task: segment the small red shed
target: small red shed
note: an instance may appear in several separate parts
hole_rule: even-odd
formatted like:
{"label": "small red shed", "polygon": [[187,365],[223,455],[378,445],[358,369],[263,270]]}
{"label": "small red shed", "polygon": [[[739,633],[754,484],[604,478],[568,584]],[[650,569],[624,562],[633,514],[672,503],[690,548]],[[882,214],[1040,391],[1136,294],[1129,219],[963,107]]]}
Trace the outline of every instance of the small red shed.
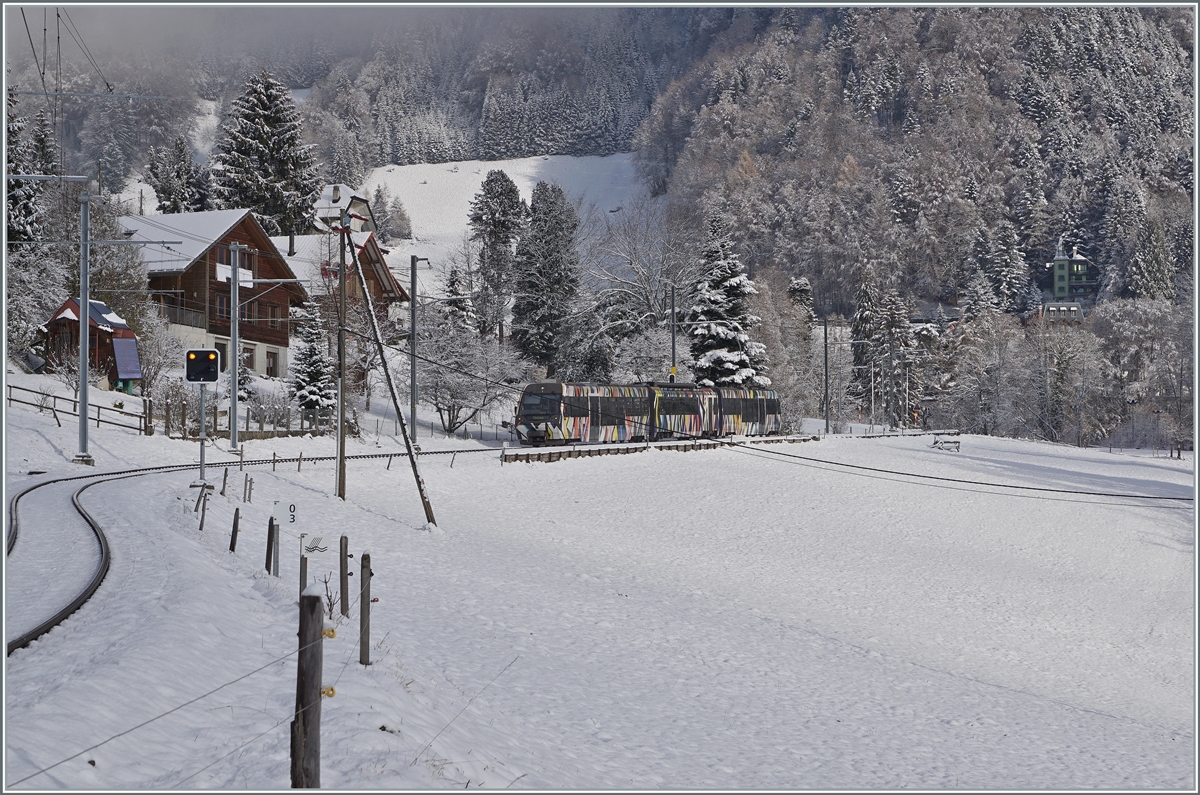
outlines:
{"label": "small red shed", "polygon": [[[88,313],[89,331],[89,369],[103,378],[99,388],[130,392],[135,384],[142,376],[137,350],[135,333],[126,322],[102,302],[91,299]],[[49,366],[53,369],[59,362],[78,362],[79,342],[79,302],[73,298],[67,300],[44,325]]]}

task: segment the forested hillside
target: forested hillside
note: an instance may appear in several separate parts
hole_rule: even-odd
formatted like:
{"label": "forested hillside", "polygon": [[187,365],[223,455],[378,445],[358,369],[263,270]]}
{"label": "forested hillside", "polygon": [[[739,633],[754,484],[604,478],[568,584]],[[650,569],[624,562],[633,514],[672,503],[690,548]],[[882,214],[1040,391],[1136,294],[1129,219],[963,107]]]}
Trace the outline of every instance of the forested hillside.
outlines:
{"label": "forested hillside", "polygon": [[1173,296],[1173,276],[1190,273],[1192,245],[1193,95],[1192,13],[1185,9],[1069,8],[783,9],[751,44],[711,54],[659,97],[637,140],[643,175],[656,191],[669,191],[674,201],[719,208],[729,222],[743,257],[752,267],[773,265],[810,277],[819,304],[848,315],[864,268],[873,267],[884,280],[907,294],[944,301],[956,300],[972,270],[1013,270],[1040,280],[1061,236],[1069,253],[1074,245],[1102,268],[1102,295]]}

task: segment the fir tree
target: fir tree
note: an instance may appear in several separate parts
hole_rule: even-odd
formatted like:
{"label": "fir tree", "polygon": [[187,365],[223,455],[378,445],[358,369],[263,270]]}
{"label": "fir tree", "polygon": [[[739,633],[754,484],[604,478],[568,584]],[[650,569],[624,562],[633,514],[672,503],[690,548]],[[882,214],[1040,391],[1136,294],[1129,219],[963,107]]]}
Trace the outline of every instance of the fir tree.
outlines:
{"label": "fir tree", "polygon": [[157,209],[163,213],[196,212],[203,204],[197,190],[196,170],[190,148],[183,135],[177,137],[170,148],[151,148],[145,178],[148,185],[154,190],[158,200]]}
{"label": "fir tree", "polygon": [[1174,288],[1174,267],[1166,238],[1161,224],[1157,219],[1149,218],[1143,225],[1138,235],[1137,250],[1130,267],[1128,282],[1129,290],[1135,298],[1173,298],[1175,293]]}
{"label": "fir tree", "polygon": [[995,248],[987,260],[985,273],[988,277],[997,301],[998,308],[1006,312],[1018,312],[1024,309],[1027,299],[1030,279],[1015,227],[1010,222],[1003,222],[998,229],[994,239]]}
{"label": "fir tree", "polygon": [[881,325],[880,314],[880,305],[881,299],[873,270],[868,269],[864,273],[856,293],[855,310],[851,318],[852,357],[854,366],[852,377],[852,393],[860,398],[865,399],[873,388],[873,366],[876,361],[868,343],[875,338]]}
{"label": "fir tree", "polygon": [[293,349],[290,366],[290,396],[296,400],[303,411],[324,414],[336,405],[335,363],[329,353],[319,307],[316,302],[309,301],[300,310],[292,310],[293,320],[301,322],[299,342]]}
{"label": "fir tree", "polygon": [[330,181],[336,183],[343,183],[353,187],[357,187],[362,180],[364,169],[358,141],[352,132],[343,130],[336,134],[333,150],[329,176]]}
{"label": "fir tree", "polygon": [[[7,180],[6,191],[6,232],[8,241],[32,241],[40,238],[42,209],[40,205],[40,192],[37,181],[27,180]],[[34,165],[28,141],[24,133],[26,125],[25,120],[16,115],[17,95],[10,91],[7,95],[6,114],[6,161],[9,174],[30,174]]]}
{"label": "fir tree", "polygon": [[485,336],[496,334],[503,343],[505,314],[512,289],[511,274],[514,244],[520,234],[527,211],[515,184],[501,169],[488,172],[480,191],[472,200],[469,221],[472,232],[471,239],[480,243],[475,300],[480,334]]}
{"label": "fir tree", "polygon": [[512,312],[512,341],[517,350],[527,358],[548,368],[548,375],[552,376],[566,320],[579,289],[579,260],[574,239],[578,223],[576,214],[560,186],[539,181],[531,196],[529,226],[516,248],[514,268],[514,300]]}
{"label": "fir tree", "polygon": [[1000,311],[997,299],[989,281],[982,272],[976,274],[969,282],[961,300],[962,316],[965,321],[986,313]]}
{"label": "fir tree", "polygon": [[255,212],[268,234],[276,235],[303,231],[312,220],[312,208],[321,186],[310,145],[303,144],[300,118],[288,89],[267,71],[249,78],[244,93],[233,101],[230,123],[222,126],[223,138],[218,142],[214,165],[222,205],[229,208],[248,208]]}
{"label": "fir tree", "polygon": [[747,298],[756,292],[733,248],[731,240],[719,218],[709,216],[707,241],[701,253],[702,270],[706,275],[697,285],[697,295],[689,315],[691,343],[690,350],[695,362],[693,372],[697,383],[704,386],[767,386],[771,381],[762,374],[766,371],[765,349],[761,343],[751,341],[747,332],[757,324],[758,318],[748,313]]}

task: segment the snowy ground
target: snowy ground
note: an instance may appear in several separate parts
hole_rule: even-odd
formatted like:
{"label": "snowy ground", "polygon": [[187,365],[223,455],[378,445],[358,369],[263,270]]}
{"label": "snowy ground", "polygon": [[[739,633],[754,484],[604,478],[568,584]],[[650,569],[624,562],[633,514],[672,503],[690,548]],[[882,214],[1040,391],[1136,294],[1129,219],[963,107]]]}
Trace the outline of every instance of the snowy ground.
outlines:
{"label": "snowy ground", "polygon": [[[241,503],[244,473],[232,470],[226,496],[212,499],[203,534],[192,508],[194,471],[114,482],[85,491],[82,501],[107,528],[114,551],[112,571],[95,598],[63,626],[6,660],[6,787],[20,789],[287,789],[289,721],[294,701],[298,563],[296,538],[288,539],[280,579],[262,572],[266,522],[274,500],[294,501],[305,532],[349,536],[351,551],[373,553],[372,666],[357,664],[357,603],[324,649],[324,683],[337,689],[322,713],[322,785],[328,788],[720,788],[1195,789],[1194,518],[1190,503],[1131,505],[1127,499],[998,491],[827,466],[759,451],[666,452],[502,466],[492,443],[425,437],[423,448],[477,451],[420,460],[439,524],[427,527],[405,460],[350,462],[348,501],[333,499],[330,463],[253,468],[253,504]],[[1177,496],[1193,492],[1193,461],[964,435],[960,454],[932,450],[929,438],[836,438],[769,448],[780,453],[944,477],[1085,491]],[[16,405],[5,416],[8,491],[38,479],[75,474],[76,426]],[[196,445],[107,428],[92,430],[90,449],[100,470],[194,460]],[[332,439],[248,442],[250,456],[332,454]],[[350,443],[350,453],[396,451],[400,445],[386,435]],[[234,508],[242,509],[237,553],[227,552]]]}

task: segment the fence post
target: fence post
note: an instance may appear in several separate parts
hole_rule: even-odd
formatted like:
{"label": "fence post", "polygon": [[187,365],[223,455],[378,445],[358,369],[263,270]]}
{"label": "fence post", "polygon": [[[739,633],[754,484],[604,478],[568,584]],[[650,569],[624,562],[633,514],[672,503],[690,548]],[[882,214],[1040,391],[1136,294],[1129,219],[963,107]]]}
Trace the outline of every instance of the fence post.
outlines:
{"label": "fence post", "polygon": [[277,455],[274,451],[272,454],[272,471],[276,471],[276,461]]}
{"label": "fence post", "polygon": [[342,615],[348,618],[350,614],[349,603],[349,593],[348,544],[348,538],[345,534],[340,537],[340,573],[341,609]]}
{"label": "fence post", "polygon": [[225,466],[222,483],[222,487],[220,492],[221,496],[225,496],[226,490],[226,485],[229,469]]}
{"label": "fence post", "polygon": [[323,653],[323,624],[321,598],[314,585],[311,591],[303,593],[300,598],[299,647],[297,675],[295,716],[291,726],[291,788],[320,788],[320,706]]}
{"label": "fence post", "polygon": [[244,474],[243,494],[242,498],[243,502],[247,502],[248,491],[249,487],[249,473]]}
{"label": "fence post", "polygon": [[298,466],[297,471],[300,472],[302,467],[303,455],[302,450],[299,454],[298,461]]}
{"label": "fence post", "polygon": [[266,547],[266,555],[264,567],[268,574],[272,573],[272,564],[275,532],[274,531],[274,518],[273,516],[268,519],[268,529]]}
{"label": "fence post", "polygon": [[370,592],[371,573],[369,551],[364,551],[360,557],[361,569],[360,596],[360,641],[359,660],[362,665],[370,665],[369,646],[370,612],[371,599]]}
{"label": "fence post", "polygon": [[[306,556],[301,553],[300,564],[300,593],[303,597],[303,592],[308,584],[308,561]],[[306,534],[301,534],[302,548],[303,546],[304,538]]]}
{"label": "fence post", "polygon": [[146,397],[143,401],[143,406],[144,410],[143,414],[144,430],[145,435],[149,436],[153,436],[153,399]]}
{"label": "fence post", "polygon": [[200,488],[201,494],[201,506],[200,517],[199,532],[203,532],[206,514],[208,489],[202,484]]}
{"label": "fence post", "polygon": [[249,489],[247,497],[246,502],[252,503],[252,499],[253,485],[254,481],[252,477],[249,480]]}
{"label": "fence post", "polygon": [[280,524],[274,523],[274,535],[275,537],[273,546],[272,567],[272,572],[275,577],[280,577],[280,560],[281,538],[282,529]]}
{"label": "fence post", "polygon": [[240,508],[235,508],[233,519],[232,529],[229,550],[231,553],[235,552],[240,516]]}

